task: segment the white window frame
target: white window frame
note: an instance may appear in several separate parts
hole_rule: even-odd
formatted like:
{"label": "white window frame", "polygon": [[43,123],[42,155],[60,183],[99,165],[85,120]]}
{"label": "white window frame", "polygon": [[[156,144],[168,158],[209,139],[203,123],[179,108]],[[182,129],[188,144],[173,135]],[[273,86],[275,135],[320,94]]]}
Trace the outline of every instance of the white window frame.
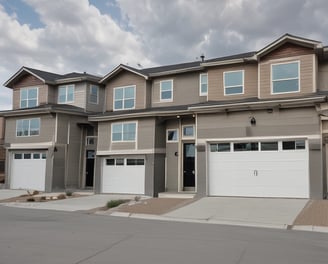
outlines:
{"label": "white window frame", "polygon": [[[137,121],[134,121],[130,122],[116,122],[111,124],[111,142],[114,143],[131,142],[131,143],[136,142],[137,142],[138,130],[138,123]],[[124,129],[124,125],[128,125],[129,124],[135,124],[135,136],[134,140],[124,140],[123,135]],[[116,125],[122,125],[121,133],[122,137],[122,139],[120,140],[113,140],[113,127]]]}
{"label": "white window frame", "polygon": [[[199,76],[199,92],[200,96],[207,96],[208,94],[208,73],[201,73]],[[205,84],[205,83],[202,83],[202,76],[206,76],[206,86],[207,87],[206,92],[203,92],[202,89],[202,84]]]}
{"label": "white window frame", "polygon": [[[291,61],[279,63],[275,63],[271,64],[270,80],[271,92],[272,95],[286,94],[291,93],[299,93],[301,89],[300,82],[300,61],[298,60],[294,61]],[[282,65],[291,64],[293,63],[297,63],[298,65],[298,90],[296,91],[278,92],[274,92],[273,89],[273,82],[276,81],[281,81],[294,80],[297,78],[287,78],[283,79],[273,80],[273,67],[277,65]]]}
{"label": "white window frame", "polygon": [[[35,107],[39,105],[39,99],[38,101],[39,93],[39,87],[24,87],[26,88],[21,88],[20,91],[20,108],[28,108]],[[28,102],[26,107],[22,107],[22,91],[25,90],[27,91],[27,95],[28,95],[28,91],[34,89],[36,89],[37,93],[36,98],[36,105],[34,106],[29,106],[29,100],[33,100],[29,98],[23,100]]]}
{"label": "white window frame", "polygon": [[[40,118],[33,118],[29,119],[22,119],[16,120],[16,137],[29,137],[38,136],[40,135],[41,127],[41,122]],[[28,135],[18,135],[18,122],[22,121],[20,122],[22,122],[27,120],[29,122],[28,133]],[[39,124],[38,133],[37,135],[31,135],[31,121],[37,119],[39,120]]]}
{"label": "white window frame", "polygon": [[[191,124],[189,125],[183,125],[182,128],[182,138],[185,139],[191,139],[195,138],[195,126]],[[184,128],[187,127],[192,127],[193,129],[193,134],[192,136],[184,135]]]}
{"label": "white window frame", "polygon": [[[89,95],[88,102],[91,104],[99,104],[99,86],[91,84],[89,88]],[[93,95],[92,92],[92,88],[96,88],[97,93],[96,96],[96,102],[93,102],[91,99]]]}
{"label": "white window frame", "polygon": [[[167,80],[161,80],[160,83],[160,102],[173,102],[173,94],[174,88],[173,83],[173,79],[169,79]],[[171,98],[167,99],[163,99],[162,96],[162,83],[164,83],[165,82],[171,82]]]}
{"label": "white window frame", "polygon": [[[227,71],[223,72],[223,78],[224,92],[224,96],[242,95],[243,95],[245,90],[244,83],[245,74],[244,70],[236,70],[234,71]],[[229,88],[239,87],[241,85],[227,86],[226,87],[225,80],[225,75],[230,73],[234,73],[236,72],[241,72],[242,74],[242,92],[240,93],[236,93],[228,94],[226,93],[226,89]]]}
{"label": "white window frame", "polygon": [[[166,142],[169,143],[175,143],[179,141],[179,129],[177,128],[170,128],[172,129],[167,129],[166,132]],[[176,131],[177,136],[176,140],[169,140],[168,137],[170,131]]]}
{"label": "white window frame", "polygon": [[[136,101],[136,85],[129,85],[127,86],[115,87],[113,90],[113,109],[114,111],[127,110],[135,109]],[[134,104],[132,108],[129,108],[125,107],[124,100],[127,99],[132,99],[130,98],[125,98],[125,92],[124,92],[126,88],[131,88],[131,86],[134,90]],[[123,89],[123,103],[122,108],[115,109],[115,92],[120,89]]]}
{"label": "white window frame", "polygon": [[[58,104],[61,104],[74,103],[75,99],[75,85],[73,84],[69,84],[67,85],[60,85],[58,88],[58,93],[57,100]],[[59,95],[60,97],[59,90],[64,88],[65,88],[65,100],[64,102],[60,102],[60,98]],[[73,97],[72,101],[69,101],[67,100],[68,96],[68,91],[69,87],[73,87]]]}

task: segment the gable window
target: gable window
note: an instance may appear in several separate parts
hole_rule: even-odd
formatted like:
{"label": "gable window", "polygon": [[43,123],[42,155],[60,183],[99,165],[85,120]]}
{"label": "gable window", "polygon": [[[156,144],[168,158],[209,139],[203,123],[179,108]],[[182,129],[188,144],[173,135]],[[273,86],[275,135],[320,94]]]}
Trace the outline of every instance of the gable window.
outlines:
{"label": "gable window", "polygon": [[62,85],[64,86],[59,86],[58,93],[58,103],[70,103],[74,102],[74,85]]}
{"label": "gable window", "polygon": [[129,86],[125,87],[122,87],[114,88],[114,110],[119,110],[134,109],[135,107],[135,91],[136,87],[134,86]]}
{"label": "gable window", "polygon": [[165,80],[160,82],[160,101],[173,101],[173,80]]}
{"label": "gable window", "polygon": [[244,92],[244,71],[242,70],[238,71],[236,71],[224,72],[224,94],[227,95],[243,94]]}
{"label": "gable window", "polygon": [[20,90],[20,108],[27,108],[34,107],[38,105],[38,89],[37,87],[33,87],[31,88],[24,88]]}
{"label": "gable window", "polygon": [[200,96],[206,96],[208,93],[208,75],[207,73],[205,74],[200,74]]}
{"label": "gable window", "polygon": [[89,96],[89,103],[96,104],[98,104],[98,101],[99,87],[95,85],[90,85]]}
{"label": "gable window", "polygon": [[17,120],[16,123],[16,135],[17,137],[24,136],[35,136],[39,135],[40,131],[40,118],[34,118],[32,119],[27,119]]}
{"label": "gable window", "polygon": [[167,142],[177,142],[178,140],[178,129],[168,129],[167,132]]}
{"label": "gable window", "polygon": [[118,123],[112,124],[112,141],[115,142],[130,142],[128,141],[134,142],[136,139],[136,129],[137,125],[136,122],[131,122],[127,123]]}
{"label": "gable window", "polygon": [[289,63],[285,63],[275,64],[271,65],[272,90],[272,93],[275,94],[284,93],[299,92],[300,88],[299,77],[299,62],[293,62]]}

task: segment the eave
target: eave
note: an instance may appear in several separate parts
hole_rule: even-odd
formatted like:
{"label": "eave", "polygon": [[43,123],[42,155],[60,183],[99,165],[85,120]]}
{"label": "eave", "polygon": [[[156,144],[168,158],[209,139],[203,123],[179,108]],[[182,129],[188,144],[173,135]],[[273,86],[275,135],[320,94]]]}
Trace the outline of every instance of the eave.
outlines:
{"label": "eave", "polygon": [[42,78],[36,74],[29,70],[24,67],[21,68],[21,69],[8,80],[2,85],[9,88],[13,88],[13,87],[12,83],[16,81],[14,80],[19,77],[19,75],[23,73],[24,72],[26,72],[30,74],[38,79],[44,83],[46,83],[46,81]]}
{"label": "eave", "polygon": [[115,76],[123,70],[125,70],[137,75],[138,75],[148,80],[148,76],[132,69],[121,64],[122,65],[117,66],[117,67],[102,78],[99,82],[100,83],[106,83],[108,79],[109,79]]}

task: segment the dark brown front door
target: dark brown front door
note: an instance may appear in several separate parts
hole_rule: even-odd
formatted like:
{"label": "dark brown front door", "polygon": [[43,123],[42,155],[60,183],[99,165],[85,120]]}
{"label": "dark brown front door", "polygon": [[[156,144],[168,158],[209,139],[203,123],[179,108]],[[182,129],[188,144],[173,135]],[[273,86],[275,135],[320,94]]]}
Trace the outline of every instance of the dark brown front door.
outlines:
{"label": "dark brown front door", "polygon": [[93,150],[87,150],[86,155],[86,177],[85,186],[88,187],[93,187],[94,171],[94,161],[95,151]]}
{"label": "dark brown front door", "polygon": [[193,143],[184,143],[183,148],[183,186],[185,190],[192,190],[195,186],[195,144]]}

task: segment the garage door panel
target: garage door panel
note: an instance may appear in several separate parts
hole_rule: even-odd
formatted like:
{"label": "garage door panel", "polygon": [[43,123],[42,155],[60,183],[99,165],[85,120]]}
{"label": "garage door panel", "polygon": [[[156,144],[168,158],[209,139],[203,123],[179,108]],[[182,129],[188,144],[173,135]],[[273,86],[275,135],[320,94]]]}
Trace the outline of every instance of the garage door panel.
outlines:
{"label": "garage door panel", "polygon": [[309,198],[308,157],[308,150],[279,151],[254,151],[232,152],[209,152],[209,195],[228,196],[273,197],[286,197]]}
{"label": "garage door panel", "polygon": [[127,165],[126,158],[124,161],[124,165],[116,166],[114,161],[114,165],[106,165],[106,159],[104,159],[102,177],[102,193],[111,193],[134,194],[145,194],[145,165]]}

